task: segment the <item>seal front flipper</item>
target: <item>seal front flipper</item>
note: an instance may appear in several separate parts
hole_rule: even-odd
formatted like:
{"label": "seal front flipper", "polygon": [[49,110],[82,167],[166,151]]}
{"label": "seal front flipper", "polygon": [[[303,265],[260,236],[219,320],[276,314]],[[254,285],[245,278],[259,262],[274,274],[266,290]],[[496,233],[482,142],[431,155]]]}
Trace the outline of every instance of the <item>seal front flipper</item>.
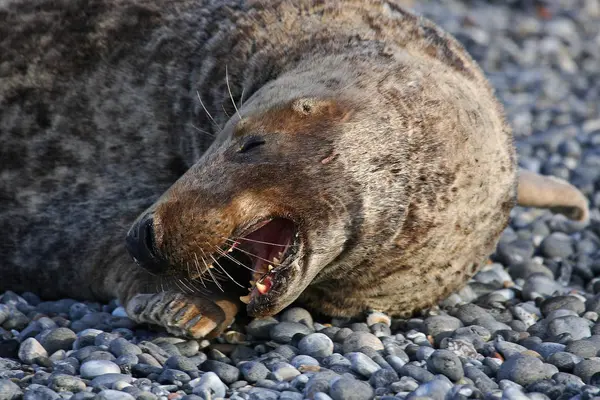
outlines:
{"label": "seal front flipper", "polygon": [[518,205],[544,208],[548,208],[554,212],[560,213],[572,219],[585,224],[589,221],[589,214],[588,201],[584,194],[568,182],[553,176],[545,176],[520,168],[518,180]]}
{"label": "seal front flipper", "polygon": [[212,299],[173,291],[167,291],[154,294],[143,293],[134,295],[126,303],[126,311],[130,318],[139,323],[146,323],[160,325],[173,335],[191,337],[196,339],[216,336],[229,326],[238,310],[238,304],[225,298]]}

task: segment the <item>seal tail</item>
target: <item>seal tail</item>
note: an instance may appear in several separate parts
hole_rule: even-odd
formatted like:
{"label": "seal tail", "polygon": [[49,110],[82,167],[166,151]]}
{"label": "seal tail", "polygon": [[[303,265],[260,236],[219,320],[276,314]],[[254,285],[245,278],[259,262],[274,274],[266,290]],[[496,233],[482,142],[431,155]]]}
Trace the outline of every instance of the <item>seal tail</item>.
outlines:
{"label": "seal tail", "polygon": [[517,201],[518,205],[544,208],[548,208],[554,212],[563,214],[571,219],[584,223],[589,222],[589,214],[588,201],[584,194],[575,187],[564,180],[551,176],[545,176],[529,171],[523,169],[519,169],[518,186],[518,194]]}

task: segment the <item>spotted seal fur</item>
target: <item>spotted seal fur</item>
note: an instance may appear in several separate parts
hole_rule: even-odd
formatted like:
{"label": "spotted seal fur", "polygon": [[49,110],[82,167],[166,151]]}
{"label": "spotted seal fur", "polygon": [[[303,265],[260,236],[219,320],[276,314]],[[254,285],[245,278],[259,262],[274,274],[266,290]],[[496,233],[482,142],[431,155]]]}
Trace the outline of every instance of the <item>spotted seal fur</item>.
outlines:
{"label": "spotted seal fur", "polygon": [[296,300],[331,316],[354,316],[370,308],[401,316],[430,306],[463,285],[492,251],[518,197],[521,204],[554,208],[586,221],[587,201],[575,188],[564,182],[517,170],[511,130],[485,76],[459,43],[436,25],[389,0],[299,0],[295,1],[187,0],[11,0],[0,5],[0,290],[33,291],[45,298],[120,299],[134,320],[162,325],[175,334],[199,337],[216,334],[227,326],[246,302],[249,315],[273,315]]}

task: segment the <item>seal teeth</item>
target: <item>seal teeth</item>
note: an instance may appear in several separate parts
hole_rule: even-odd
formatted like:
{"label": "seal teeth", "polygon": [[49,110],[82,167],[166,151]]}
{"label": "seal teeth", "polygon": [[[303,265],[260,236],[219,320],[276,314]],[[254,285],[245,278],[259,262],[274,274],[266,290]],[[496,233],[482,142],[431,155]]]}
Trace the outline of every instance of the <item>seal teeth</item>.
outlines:
{"label": "seal teeth", "polygon": [[260,282],[256,282],[256,287],[261,295],[266,293],[268,289],[266,285]]}
{"label": "seal teeth", "polygon": [[250,300],[250,296],[248,295],[244,296],[241,296],[239,297],[240,301],[244,303],[245,304],[249,304]]}
{"label": "seal teeth", "polygon": [[268,266],[268,270],[270,271],[274,268],[273,265],[269,264]]}

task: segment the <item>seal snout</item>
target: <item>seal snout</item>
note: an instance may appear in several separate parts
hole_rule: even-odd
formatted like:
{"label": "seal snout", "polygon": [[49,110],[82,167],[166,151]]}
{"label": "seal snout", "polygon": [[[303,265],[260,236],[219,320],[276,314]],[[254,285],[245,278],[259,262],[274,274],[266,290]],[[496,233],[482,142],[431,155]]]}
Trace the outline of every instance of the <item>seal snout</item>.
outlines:
{"label": "seal snout", "polygon": [[156,246],[153,213],[148,213],[133,224],[126,236],[126,246],[127,250],[137,264],[150,272],[154,274],[160,274],[166,272],[169,266],[166,260],[160,255]]}

